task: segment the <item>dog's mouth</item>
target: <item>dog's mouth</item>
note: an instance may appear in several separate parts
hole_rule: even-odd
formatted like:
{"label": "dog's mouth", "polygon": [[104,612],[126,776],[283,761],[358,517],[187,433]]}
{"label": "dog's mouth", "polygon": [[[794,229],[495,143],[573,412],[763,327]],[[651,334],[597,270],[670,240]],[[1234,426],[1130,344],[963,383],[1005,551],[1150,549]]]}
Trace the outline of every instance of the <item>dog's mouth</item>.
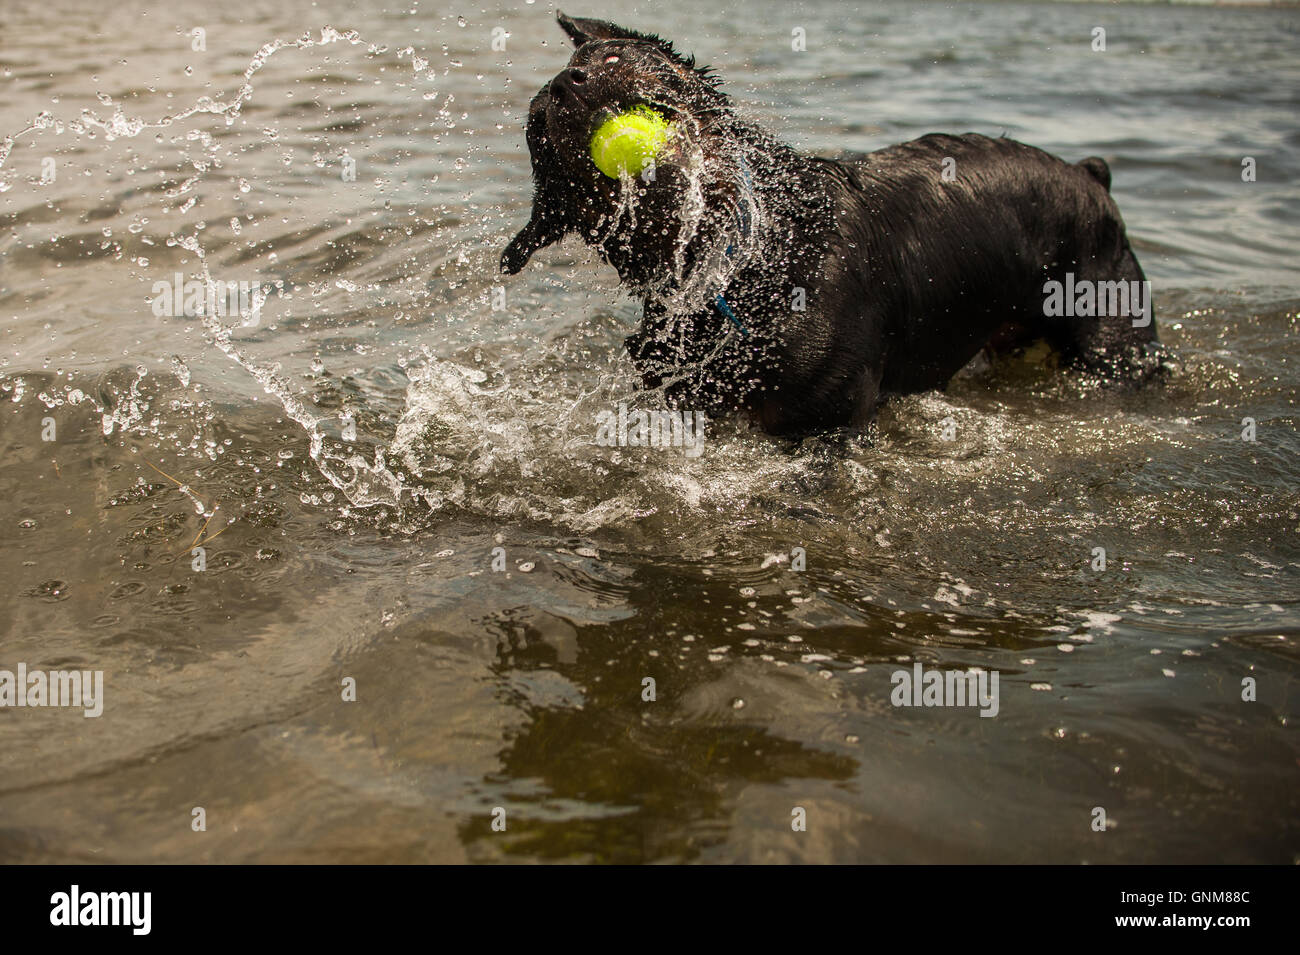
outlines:
{"label": "dog's mouth", "polygon": [[649,110],[658,114],[667,122],[674,122],[680,117],[680,111],[670,106],[639,96],[620,97],[613,99],[603,98],[602,102],[596,103],[579,93],[570,92],[558,99],[553,95],[548,115],[552,123],[575,133],[581,138],[589,139],[603,123],[612,118],[631,111]]}
{"label": "dog's mouth", "polygon": [[648,111],[658,115],[667,123],[677,125],[682,118],[682,111],[641,89],[629,88],[629,84],[613,82],[607,77],[578,68],[570,68],[555,77],[547,87],[548,101],[546,107],[547,125],[554,141],[574,158],[586,153],[593,137],[602,126],[611,119],[633,111]]}
{"label": "dog's mouth", "polygon": [[615,105],[606,105],[593,109],[586,121],[583,135],[588,142],[607,121],[629,113],[655,113],[668,124],[674,124],[676,117],[676,111],[666,109],[662,106],[638,99],[630,99],[626,102]]}

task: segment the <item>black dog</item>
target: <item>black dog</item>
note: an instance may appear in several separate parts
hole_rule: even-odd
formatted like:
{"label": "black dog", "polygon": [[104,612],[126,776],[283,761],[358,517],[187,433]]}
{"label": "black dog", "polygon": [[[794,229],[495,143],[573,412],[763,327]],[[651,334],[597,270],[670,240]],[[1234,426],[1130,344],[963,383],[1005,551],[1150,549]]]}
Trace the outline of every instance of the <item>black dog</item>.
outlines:
{"label": "black dog", "polygon": [[[1112,378],[1145,378],[1159,369],[1161,352],[1150,316],[1149,290],[1109,191],[1110,170],[1099,157],[1072,164],[1010,139],[935,134],[875,152],[831,159],[801,155],[736,115],[712,72],[675,53],[669,42],[604,22],[558,16],[577,49],[570,62],[531,102],[527,127],[535,187],[532,217],[501,256],[503,272],[518,273],[535,251],[573,232],[598,250],[645,303],[641,327],[626,342],[647,388],[662,387],[670,405],[715,415],[745,409],[771,434],[798,434],[868,425],[885,396],[938,388],[985,347],[1009,348],[1046,338],[1067,361]],[[648,106],[674,125],[674,145],[638,178],[610,179],[597,169],[588,150],[599,122],[635,106]]]}

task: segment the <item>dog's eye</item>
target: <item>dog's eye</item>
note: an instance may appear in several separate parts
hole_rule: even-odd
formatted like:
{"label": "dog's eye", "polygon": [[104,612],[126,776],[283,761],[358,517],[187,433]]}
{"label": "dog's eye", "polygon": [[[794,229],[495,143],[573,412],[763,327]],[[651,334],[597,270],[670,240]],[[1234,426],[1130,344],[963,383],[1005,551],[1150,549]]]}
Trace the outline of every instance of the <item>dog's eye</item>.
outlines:
{"label": "dog's eye", "polygon": [[620,58],[618,54],[610,54],[605,57],[603,62],[606,64],[610,64],[619,62]]}

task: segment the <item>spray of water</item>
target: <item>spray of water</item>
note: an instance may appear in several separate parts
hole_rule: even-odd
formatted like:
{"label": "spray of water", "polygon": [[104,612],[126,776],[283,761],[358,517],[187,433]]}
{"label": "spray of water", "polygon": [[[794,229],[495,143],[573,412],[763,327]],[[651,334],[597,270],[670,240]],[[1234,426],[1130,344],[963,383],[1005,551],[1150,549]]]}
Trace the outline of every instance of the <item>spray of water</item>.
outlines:
{"label": "spray of water", "polygon": [[[259,361],[236,339],[241,325],[254,324],[276,285],[255,287],[249,314],[229,325],[209,308],[197,312],[205,342],[249,376],[306,436],[311,464],[354,507],[389,510],[418,524],[421,513],[459,507],[500,514],[523,514],[588,529],[648,513],[633,487],[677,488],[686,503],[699,504],[703,485],[666,460],[653,466],[610,464],[607,452],[592,449],[592,407],[607,409],[627,385],[623,375],[598,374],[556,405],[553,390],[540,398],[535,387],[501,378],[489,383],[485,372],[437,357],[425,347],[422,360],[408,367],[404,406],[391,441],[375,441],[365,454],[354,441],[337,437],[348,412],[319,413],[316,403],[274,362]],[[696,311],[757,253],[763,212],[756,196],[739,179],[740,144],[723,144],[724,154],[716,164],[706,164],[700,127],[684,116],[681,139],[685,185],[670,276],[649,292],[680,318]],[[229,99],[203,97],[188,107],[155,120],[128,115],[106,95],[99,98],[112,114],[84,111],[75,121],[43,113],[0,145],[0,180],[16,140],[49,132],[115,140],[173,127],[192,117],[217,116],[229,127],[253,97],[256,74],[280,51],[366,43],[358,34],[325,27],[318,36],[266,42],[247,65],[239,91]],[[222,165],[218,142],[207,129],[187,130],[184,140],[199,147],[192,174],[164,192],[184,212],[195,202],[203,178]],[[104,402],[105,434],[148,428],[151,413],[137,377],[118,400]],[[170,233],[165,242],[193,254],[206,299],[220,299],[226,283],[204,244],[202,227]],[[625,177],[605,234],[637,228],[637,184]],[[736,203],[718,216],[707,208],[706,191],[720,184]],[[310,284],[314,299],[359,287],[343,280]],[[758,473],[746,464],[716,482],[732,491]],[[408,47],[394,54],[416,75],[427,72],[428,62]],[[564,458],[563,474],[547,470],[540,462]],[[366,52],[374,57],[384,51],[370,44]],[[740,229],[742,215],[757,227]],[[639,400],[655,403],[653,392]]]}
{"label": "spray of water", "polygon": [[[308,437],[311,459],[323,477],[346,496],[354,507],[399,506],[422,497],[423,491],[408,487],[386,464],[384,447],[376,447],[370,461],[341,441],[330,442],[322,426],[331,419],[316,416],[276,366],[252,360],[233,340],[233,330],[208,309],[198,310],[209,343],[246,372],[281,405],[289,418],[301,427]],[[148,131],[168,129],[196,115],[209,114],[221,117],[226,126],[232,126],[254,94],[254,77],[281,50],[309,50],[342,42],[354,47],[365,42],[356,31],[341,32],[325,25],[317,37],[307,34],[293,40],[276,39],[264,44],[250,60],[237,93],[228,100],[202,96],[193,105],[155,120],[129,116],[107,94],[99,93],[99,101],[113,112],[106,117],[87,109],[76,119],[65,120],[43,111],[24,128],[0,140],[0,193],[13,187],[13,178],[2,175],[17,140],[50,131],[94,138],[101,134],[106,141],[136,137]],[[195,173],[164,194],[176,200],[194,191],[207,172],[222,165],[212,136],[204,130],[193,130],[186,139],[199,142],[209,158],[193,162]],[[208,258],[197,229],[191,234],[172,234],[166,242],[195,254],[208,301],[221,299],[223,286],[209,268]],[[137,426],[144,413],[136,381],[122,403],[103,410],[105,435]],[[428,69],[428,61],[407,48],[397,52],[398,60],[409,57],[411,71],[417,75]],[[254,289],[250,319],[255,323],[268,295],[266,288]],[[193,196],[178,211],[186,212],[195,201]],[[379,47],[369,45],[371,55],[380,52]]]}

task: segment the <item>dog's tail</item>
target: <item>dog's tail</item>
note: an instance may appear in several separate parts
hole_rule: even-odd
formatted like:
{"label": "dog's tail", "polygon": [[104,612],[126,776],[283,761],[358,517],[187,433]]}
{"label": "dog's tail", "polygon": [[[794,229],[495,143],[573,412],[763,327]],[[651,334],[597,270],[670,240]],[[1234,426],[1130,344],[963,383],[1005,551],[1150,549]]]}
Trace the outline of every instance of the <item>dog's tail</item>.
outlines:
{"label": "dog's tail", "polygon": [[1085,158],[1076,164],[1088,173],[1109,192],[1112,180],[1110,168],[1104,159],[1095,156]]}

